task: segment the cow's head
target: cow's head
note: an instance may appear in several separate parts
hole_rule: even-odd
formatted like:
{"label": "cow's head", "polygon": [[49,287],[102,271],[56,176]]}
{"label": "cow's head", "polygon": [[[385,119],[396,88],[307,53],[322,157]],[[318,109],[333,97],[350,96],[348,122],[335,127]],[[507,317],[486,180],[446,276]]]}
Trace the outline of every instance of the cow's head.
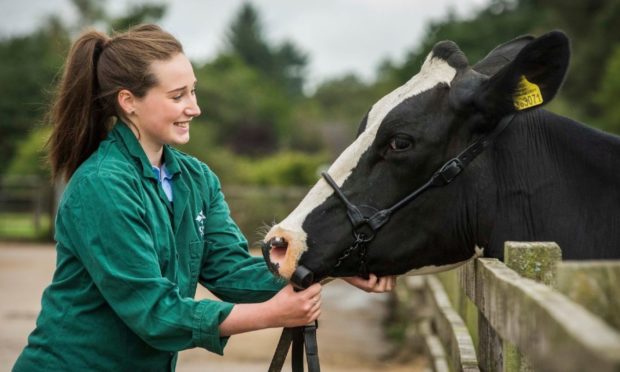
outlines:
{"label": "cow's head", "polygon": [[[329,168],[328,173],[350,201],[362,209],[382,209],[392,205],[428,181],[442,164],[460,152],[477,139],[493,131],[501,119],[520,110],[535,108],[551,100],[561,85],[568,65],[569,47],[567,38],[560,32],[552,32],[538,38],[522,37],[497,47],[483,60],[471,68],[465,56],[455,43],[447,41],[436,44],[417,75],[373,105],[362,122],[356,139]],[[449,268],[467,260],[476,254],[476,246],[482,246],[481,233],[493,223],[479,218],[480,209],[485,207],[478,197],[485,182],[477,182],[479,169],[485,167],[482,154],[453,182],[443,187],[432,188],[393,214],[369,244],[366,258],[369,271],[381,275],[401,274],[416,269],[420,272]],[[300,264],[312,271],[317,281],[327,276],[350,276],[358,274],[360,262],[354,249],[346,259],[343,254],[353,243],[353,229],[342,201],[322,178],[309,192],[296,209],[280,223],[272,227],[264,239],[268,247],[266,257],[271,268],[284,278],[289,278]]]}

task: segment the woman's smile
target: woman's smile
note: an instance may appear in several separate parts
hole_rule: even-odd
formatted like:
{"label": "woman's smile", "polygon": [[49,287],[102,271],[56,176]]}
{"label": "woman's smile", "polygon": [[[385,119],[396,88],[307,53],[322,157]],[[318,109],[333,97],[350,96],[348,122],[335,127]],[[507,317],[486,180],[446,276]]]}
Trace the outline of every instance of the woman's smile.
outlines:
{"label": "woman's smile", "polygon": [[180,128],[189,130],[190,122],[192,120],[188,120],[186,121],[182,121],[174,122],[173,125]]}

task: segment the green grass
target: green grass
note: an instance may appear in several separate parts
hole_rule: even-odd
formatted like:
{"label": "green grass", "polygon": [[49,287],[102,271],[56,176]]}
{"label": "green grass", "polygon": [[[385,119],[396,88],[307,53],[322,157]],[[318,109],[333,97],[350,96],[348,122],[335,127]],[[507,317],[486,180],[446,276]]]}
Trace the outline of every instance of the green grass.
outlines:
{"label": "green grass", "polygon": [[42,215],[40,219],[40,224],[38,229],[36,229],[34,215],[31,213],[0,213],[0,240],[42,240],[48,238],[51,225],[51,221],[50,217],[46,215]]}

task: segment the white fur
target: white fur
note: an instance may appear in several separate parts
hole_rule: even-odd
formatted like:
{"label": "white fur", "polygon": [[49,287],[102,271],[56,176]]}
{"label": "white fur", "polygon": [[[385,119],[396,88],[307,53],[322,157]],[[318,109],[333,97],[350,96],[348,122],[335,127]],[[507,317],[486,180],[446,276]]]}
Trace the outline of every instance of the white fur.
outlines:
{"label": "white fur", "polygon": [[[368,115],[365,131],[345,150],[331,166],[328,171],[339,187],[341,187],[358,163],[363,153],[367,150],[374,140],[381,122],[390,111],[405,100],[428,90],[440,83],[450,84],[456,73],[455,69],[442,59],[433,57],[431,52],[427,58],[419,73],[413,77],[406,83],[381,99],[373,106]],[[303,232],[302,225],[307,215],[326,200],[334,192],[324,179],[320,179],[291,214],[282,221],[278,226],[283,229],[293,232]],[[305,231],[301,240],[305,241]]]}

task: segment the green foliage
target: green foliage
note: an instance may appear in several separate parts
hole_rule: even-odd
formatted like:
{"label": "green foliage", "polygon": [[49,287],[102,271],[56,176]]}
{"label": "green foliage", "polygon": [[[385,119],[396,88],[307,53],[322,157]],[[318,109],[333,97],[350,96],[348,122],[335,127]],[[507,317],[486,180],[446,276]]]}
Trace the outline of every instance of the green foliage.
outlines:
{"label": "green foliage", "polygon": [[406,62],[400,66],[392,67],[394,76],[390,76],[389,69],[383,75],[402,83],[408,80],[418,72],[424,60],[438,41],[449,40],[456,42],[468,58],[471,66],[480,60],[497,45],[521,35],[528,34],[538,30],[538,25],[544,24],[549,14],[544,10],[528,4],[524,1],[519,2],[500,0],[495,0],[487,7],[481,10],[471,18],[462,19],[458,18],[453,14],[449,14],[446,18],[431,22],[427,27],[425,36],[419,46],[410,51]]}
{"label": "green foliage", "polygon": [[255,160],[247,159],[239,163],[239,168],[240,176],[246,183],[258,185],[295,186],[305,186],[314,184],[319,177],[319,170],[321,166],[325,165],[327,157],[324,155],[309,155],[301,153],[291,152],[281,152],[271,157]]}
{"label": "green foliage", "polygon": [[244,3],[230,26],[226,35],[227,49],[225,53],[229,53],[238,56],[242,61],[282,87],[287,93],[297,96],[301,96],[304,81],[305,69],[307,62],[307,56],[292,43],[288,41],[279,46],[271,45],[265,38],[263,28],[258,11],[249,3]]}
{"label": "green foliage", "polygon": [[615,46],[620,43],[620,2],[616,0],[575,0],[570,2],[558,0],[537,0],[538,6],[548,10],[551,16],[550,23],[555,28],[560,28],[566,32],[571,40],[572,48],[571,65],[563,91],[573,104],[581,107],[586,114],[596,119],[604,117],[608,107],[600,106],[595,98],[595,93],[602,84],[606,66]]}
{"label": "green foliage", "polygon": [[123,31],[134,25],[147,22],[155,22],[162,18],[166,11],[166,5],[162,4],[153,4],[145,3],[134,5],[124,12],[124,15],[117,17],[113,17],[108,14],[105,9],[106,0],[71,0],[79,15],[79,19],[75,29],[81,30],[87,27],[95,25],[103,25],[109,32],[114,31]]}
{"label": "green foliage", "polygon": [[235,55],[222,55],[214,61],[195,70],[198,81],[196,91],[199,102],[204,102],[203,113],[201,120],[209,127],[216,144],[224,146],[240,154],[253,155],[263,155],[273,153],[279,149],[279,141],[284,130],[290,110],[290,102],[285,92],[271,80],[246,64]]}
{"label": "green foliage", "polygon": [[602,81],[601,87],[595,96],[595,102],[606,109],[602,113],[600,121],[600,127],[605,130],[618,134],[620,134],[620,105],[618,105],[618,97],[620,97],[620,43],[614,47],[613,53],[609,59],[601,81]]}
{"label": "green foliage", "polygon": [[16,175],[36,175],[45,178],[50,177],[49,168],[46,162],[45,145],[51,131],[50,127],[36,127],[19,145],[13,161],[9,163],[6,173],[7,176]]}
{"label": "green foliage", "polygon": [[[17,149],[17,145],[36,125],[41,123],[42,117],[46,110],[52,85],[56,78],[69,42],[66,29],[55,19],[51,19],[39,31],[27,36],[22,36],[0,41],[0,108],[0,156],[6,165],[11,162]],[[6,168],[2,167],[0,171],[0,175],[4,173]]]}
{"label": "green foliage", "polygon": [[361,120],[377,100],[395,88],[395,84],[386,87],[380,83],[366,84],[354,75],[349,74],[342,77],[325,81],[318,87],[313,96],[309,98],[309,102],[315,107],[318,114],[313,120],[315,121],[313,126],[323,134],[323,142],[331,154],[338,154],[353,141],[357,133]]}
{"label": "green foliage", "polygon": [[240,155],[221,147],[205,145],[204,143],[197,145],[200,141],[195,134],[202,132],[201,138],[205,133],[204,127],[198,129],[195,125],[192,129],[192,141],[181,149],[203,161],[218,175],[223,184],[242,185],[283,186],[307,186],[315,183],[318,178],[318,170],[326,164],[329,158],[326,154],[320,153],[314,155],[292,151],[283,151],[267,156],[257,158]]}
{"label": "green foliage", "polygon": [[165,15],[166,9],[165,5],[142,4],[134,6],[127,11],[126,15],[117,18],[113,18],[108,21],[110,30],[124,30],[136,25],[143,23],[150,23],[155,22],[160,19]]}
{"label": "green foliage", "polygon": [[372,86],[370,86],[361,81],[357,76],[350,74],[342,77],[329,80],[320,85],[314,94],[313,98],[322,109],[323,114],[333,119],[346,121],[348,122],[353,121],[356,126],[359,122],[375,100],[378,99],[372,90]]}

